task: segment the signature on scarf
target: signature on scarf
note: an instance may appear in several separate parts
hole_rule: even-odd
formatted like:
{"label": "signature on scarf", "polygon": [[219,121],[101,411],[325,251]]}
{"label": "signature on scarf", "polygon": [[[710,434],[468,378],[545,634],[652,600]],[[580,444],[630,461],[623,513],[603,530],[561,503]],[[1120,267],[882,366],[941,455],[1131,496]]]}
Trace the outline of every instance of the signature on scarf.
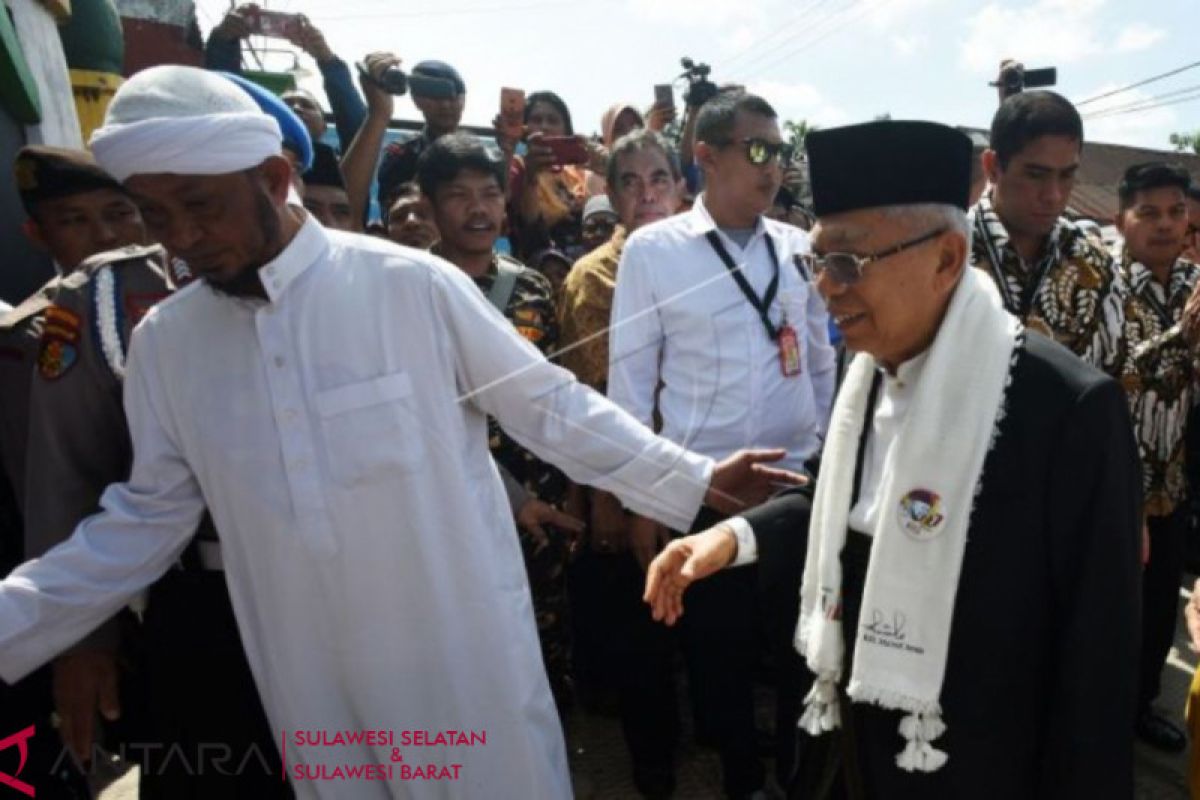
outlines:
{"label": "signature on scarf", "polygon": [[905,627],[907,620],[903,612],[895,611],[889,619],[880,609],[872,609],[870,621],[863,626],[866,631],[875,635],[890,638],[900,641],[905,640]]}

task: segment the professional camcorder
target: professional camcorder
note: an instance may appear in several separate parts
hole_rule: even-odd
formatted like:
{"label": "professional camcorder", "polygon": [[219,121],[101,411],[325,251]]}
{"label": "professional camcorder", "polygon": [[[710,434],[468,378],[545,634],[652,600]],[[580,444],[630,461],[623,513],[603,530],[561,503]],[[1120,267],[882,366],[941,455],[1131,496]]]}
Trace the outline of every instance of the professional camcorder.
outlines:
{"label": "professional camcorder", "polygon": [[453,81],[438,77],[416,73],[409,75],[398,67],[391,67],[381,73],[378,78],[371,76],[365,65],[359,62],[356,66],[361,77],[373,83],[392,95],[401,96],[411,89],[414,95],[437,98],[453,98],[459,93]]}
{"label": "professional camcorder", "polygon": [[681,64],[685,70],[680,77],[685,78],[689,85],[684,97],[686,104],[691,107],[699,107],[716,95],[718,91],[717,86],[708,79],[711,69],[707,64],[696,64],[690,57],[682,57]]}
{"label": "professional camcorder", "polygon": [[1002,65],[998,78],[988,85],[1000,88],[1001,100],[1019,93],[1028,88],[1051,86],[1056,84],[1056,68],[1042,68],[1031,70],[1026,70],[1023,64],[1016,62],[1006,62]]}

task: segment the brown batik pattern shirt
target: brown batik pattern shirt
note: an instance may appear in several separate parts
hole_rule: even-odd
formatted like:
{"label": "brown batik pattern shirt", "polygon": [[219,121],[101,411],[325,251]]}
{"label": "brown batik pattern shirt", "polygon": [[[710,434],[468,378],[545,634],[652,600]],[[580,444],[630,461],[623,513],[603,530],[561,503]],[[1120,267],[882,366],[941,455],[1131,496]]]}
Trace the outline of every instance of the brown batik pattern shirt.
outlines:
{"label": "brown batik pattern shirt", "polygon": [[1116,378],[1122,377],[1127,355],[1124,332],[1128,288],[1112,257],[1072,222],[1060,217],[1049,237],[1041,257],[1035,265],[1027,265],[1013,246],[1008,233],[992,206],[990,195],[985,195],[972,211],[973,236],[970,263],[988,273],[996,283],[1007,309],[1023,320],[1026,326],[1054,339],[1084,359]]}
{"label": "brown batik pattern shirt", "polygon": [[1118,254],[1120,270],[1129,288],[1125,327],[1130,357],[1121,380],[1128,394],[1134,429],[1142,456],[1146,514],[1150,516],[1164,516],[1171,513],[1187,496],[1185,469],[1185,427],[1196,390],[1197,369],[1195,353],[1182,334],[1181,318],[1187,301],[1200,278],[1200,267],[1183,259],[1175,261],[1165,286],[1157,280],[1149,269],[1123,251]]}

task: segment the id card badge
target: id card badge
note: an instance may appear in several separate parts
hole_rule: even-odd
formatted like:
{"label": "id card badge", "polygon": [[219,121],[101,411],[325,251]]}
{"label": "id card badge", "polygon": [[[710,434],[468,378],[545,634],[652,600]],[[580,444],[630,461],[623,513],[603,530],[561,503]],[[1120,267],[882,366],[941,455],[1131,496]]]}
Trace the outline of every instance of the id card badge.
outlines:
{"label": "id card badge", "polygon": [[800,374],[802,370],[799,342],[795,329],[789,324],[785,324],[780,328],[778,340],[781,371],[784,377],[792,377]]}

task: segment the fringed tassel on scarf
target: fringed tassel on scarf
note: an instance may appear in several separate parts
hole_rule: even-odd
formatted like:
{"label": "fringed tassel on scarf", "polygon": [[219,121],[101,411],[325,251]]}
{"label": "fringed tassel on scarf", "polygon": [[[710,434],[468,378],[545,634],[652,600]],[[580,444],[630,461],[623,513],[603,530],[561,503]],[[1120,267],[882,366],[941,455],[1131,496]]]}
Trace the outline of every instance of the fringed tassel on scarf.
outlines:
{"label": "fringed tassel on scarf", "polygon": [[934,772],[945,764],[948,757],[946,753],[933,747],[930,742],[943,734],[946,729],[938,711],[927,713],[912,713],[901,720],[899,729],[901,736],[907,740],[907,744],[903,751],[897,755],[896,761],[899,768],[909,772]]}
{"label": "fringed tassel on scarf", "polygon": [[841,726],[840,709],[835,675],[823,675],[815,681],[805,700],[805,710],[799,721],[799,727],[812,736],[818,736]]}

